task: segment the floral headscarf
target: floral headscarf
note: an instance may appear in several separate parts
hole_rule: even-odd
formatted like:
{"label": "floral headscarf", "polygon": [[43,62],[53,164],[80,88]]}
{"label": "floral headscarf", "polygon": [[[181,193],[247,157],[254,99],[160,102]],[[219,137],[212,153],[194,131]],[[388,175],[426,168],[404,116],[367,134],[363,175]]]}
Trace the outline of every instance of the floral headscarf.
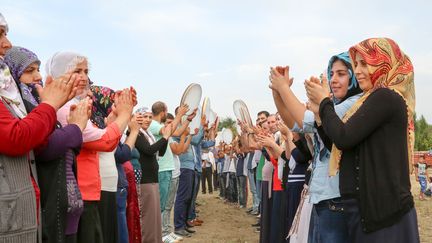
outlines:
{"label": "floral headscarf", "polygon": [[[414,146],[414,120],[415,100],[414,75],[413,66],[408,56],[403,53],[395,42],[388,38],[373,38],[365,40],[350,48],[349,53],[352,60],[354,60],[357,53],[361,55],[366,62],[373,88],[365,93],[350,109],[342,119],[344,123],[358,110],[370,94],[379,88],[388,88],[398,93],[404,99],[407,106],[408,115],[407,134],[407,139],[410,171],[412,171],[412,166]],[[333,145],[330,161],[329,174],[334,176],[339,168],[339,163],[342,153]]]}
{"label": "floral headscarf", "polygon": [[[13,110],[16,115],[21,118],[25,117],[27,114],[24,104],[20,95],[19,90],[17,86],[9,68],[4,61],[4,57],[0,55],[0,96],[1,100],[7,104],[9,108]],[[0,26],[4,26],[8,33],[8,25],[4,17],[0,12]]]}
{"label": "floral headscarf", "polygon": [[92,114],[90,120],[98,127],[102,129],[106,128],[105,119],[109,114],[112,110],[112,106],[114,102],[115,91],[107,87],[99,86],[91,86],[90,89],[93,93]]}

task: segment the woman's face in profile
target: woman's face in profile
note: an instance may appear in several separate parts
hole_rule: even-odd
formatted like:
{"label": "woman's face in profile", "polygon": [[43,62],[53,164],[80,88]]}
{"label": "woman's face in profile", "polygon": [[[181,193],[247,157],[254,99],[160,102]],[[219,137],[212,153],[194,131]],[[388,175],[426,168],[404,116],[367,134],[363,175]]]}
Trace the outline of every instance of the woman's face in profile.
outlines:
{"label": "woman's face in profile", "polygon": [[7,50],[11,48],[12,46],[11,42],[8,40],[7,36],[6,27],[4,26],[0,26],[0,56],[4,57],[5,55]]}
{"label": "woman's face in profile", "polygon": [[361,55],[357,52],[355,57],[354,66],[354,71],[360,87],[363,91],[367,91],[373,88],[373,85],[369,75],[368,66],[366,62]]}

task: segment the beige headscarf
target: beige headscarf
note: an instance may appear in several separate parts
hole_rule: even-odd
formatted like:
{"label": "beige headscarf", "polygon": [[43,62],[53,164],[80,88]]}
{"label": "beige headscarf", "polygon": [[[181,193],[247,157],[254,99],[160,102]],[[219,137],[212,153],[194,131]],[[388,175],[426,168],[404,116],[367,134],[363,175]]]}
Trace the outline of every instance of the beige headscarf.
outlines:
{"label": "beige headscarf", "polygon": [[[373,86],[373,88],[364,94],[347,112],[341,121],[346,122],[357,111],[368,97],[372,93],[378,88],[388,88],[398,93],[404,99],[407,106],[408,114],[407,138],[410,173],[412,168],[414,145],[414,122],[415,100],[414,75],[413,66],[408,56],[403,53],[395,42],[388,38],[373,38],[365,40],[350,48],[349,53],[353,63],[357,53],[361,55],[367,64],[369,73]],[[329,175],[334,177],[339,169],[339,163],[341,158],[342,152],[333,145],[331,153],[329,168]]]}

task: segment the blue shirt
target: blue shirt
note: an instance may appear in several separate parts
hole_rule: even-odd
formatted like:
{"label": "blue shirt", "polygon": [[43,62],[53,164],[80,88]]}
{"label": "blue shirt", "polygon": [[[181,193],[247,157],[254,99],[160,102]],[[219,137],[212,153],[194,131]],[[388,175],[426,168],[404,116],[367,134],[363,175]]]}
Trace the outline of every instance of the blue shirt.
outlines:
{"label": "blue shirt", "polygon": [[218,158],[217,160],[216,158],[216,162],[217,172],[218,174],[222,174],[222,170],[224,165],[225,158]]}
{"label": "blue shirt", "polygon": [[128,187],[128,183],[125,172],[124,173],[123,163],[132,159],[132,153],[130,148],[127,144],[119,143],[116,150],[114,155],[115,157],[116,165],[118,173],[118,183],[117,187],[119,188],[123,188]]}
{"label": "blue shirt", "polygon": [[[303,128],[300,128],[296,123],[291,131],[306,133],[313,133],[313,141],[314,153],[312,165],[312,173],[309,186],[310,200],[311,203],[316,204],[324,200],[340,197],[339,186],[339,173],[335,176],[330,177],[328,173],[329,165],[330,151],[326,149],[314,126],[315,121],[313,112],[306,110],[303,121]],[[350,97],[341,103],[335,105],[335,112],[341,119],[344,115],[359,98],[363,94],[359,94]]]}
{"label": "blue shirt", "polygon": [[254,153],[256,152],[253,151],[251,152],[249,152],[246,158],[247,158],[247,169],[249,170],[253,169],[252,166],[252,162],[254,157]]}
{"label": "blue shirt", "polygon": [[[197,135],[192,136],[191,143],[188,148],[187,151],[179,155],[180,164],[180,168],[194,170],[196,157],[193,150],[192,151],[192,146],[197,146],[202,140],[204,135],[204,131],[202,127],[201,126]],[[180,138],[178,137],[173,137],[173,138],[176,142],[180,142]]]}
{"label": "blue shirt", "polygon": [[238,158],[236,166],[236,176],[245,176],[244,172],[245,158],[243,155],[238,155]]}

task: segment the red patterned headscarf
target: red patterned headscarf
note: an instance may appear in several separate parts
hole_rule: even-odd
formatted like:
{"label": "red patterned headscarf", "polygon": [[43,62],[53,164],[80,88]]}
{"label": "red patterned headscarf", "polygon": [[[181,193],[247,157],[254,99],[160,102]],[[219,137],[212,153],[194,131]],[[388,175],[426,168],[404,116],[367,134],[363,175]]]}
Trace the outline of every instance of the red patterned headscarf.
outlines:
{"label": "red patterned headscarf", "polygon": [[[407,129],[409,161],[410,171],[412,170],[414,143],[414,122],[415,100],[414,75],[413,66],[408,56],[404,54],[396,43],[392,40],[388,38],[371,38],[363,41],[350,48],[349,52],[352,63],[357,53],[366,61],[373,88],[365,93],[351,108],[343,118],[344,123],[356,112],[371,93],[378,88],[388,88],[398,93],[404,99],[407,106],[408,114],[408,129]],[[337,172],[341,155],[341,151],[333,147],[330,162],[329,174],[333,176]]]}

